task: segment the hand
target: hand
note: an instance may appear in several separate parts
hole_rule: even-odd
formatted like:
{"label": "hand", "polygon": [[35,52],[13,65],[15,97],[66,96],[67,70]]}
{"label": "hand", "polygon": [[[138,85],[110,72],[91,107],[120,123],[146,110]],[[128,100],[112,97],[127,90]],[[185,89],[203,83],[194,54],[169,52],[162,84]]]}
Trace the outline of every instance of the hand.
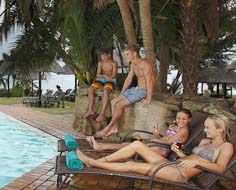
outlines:
{"label": "hand", "polygon": [[151,104],[151,100],[145,99],[144,98],[143,105],[145,107],[146,107],[150,105]]}
{"label": "hand", "polygon": [[179,166],[188,167],[196,167],[194,166],[199,165],[199,160],[197,159],[189,159],[185,160],[182,160],[179,165]]}
{"label": "hand", "polygon": [[109,80],[109,77],[106,75],[104,75],[104,78],[107,80]]}
{"label": "hand", "polygon": [[159,128],[158,128],[154,126],[152,131],[154,136],[157,136],[155,137],[160,138],[161,136],[160,137],[160,132]]}
{"label": "hand", "polygon": [[171,150],[177,153],[177,152],[181,151],[175,143],[174,142],[171,146]]}

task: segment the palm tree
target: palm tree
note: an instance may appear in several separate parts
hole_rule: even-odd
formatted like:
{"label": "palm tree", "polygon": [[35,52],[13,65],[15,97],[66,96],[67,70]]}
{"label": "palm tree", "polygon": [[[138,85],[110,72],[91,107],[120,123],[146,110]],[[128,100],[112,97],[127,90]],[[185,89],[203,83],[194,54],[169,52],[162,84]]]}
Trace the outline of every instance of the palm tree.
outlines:
{"label": "palm tree", "polygon": [[159,75],[157,69],[156,60],[156,56],[154,48],[153,31],[152,29],[153,27],[151,19],[151,0],[139,0],[139,4],[140,18],[142,35],[145,52],[147,59],[149,59],[152,64],[153,69],[156,83],[155,88],[156,90],[160,91],[161,87],[160,88]]}
{"label": "palm tree", "polygon": [[11,29],[17,26],[21,26],[26,28],[30,27],[31,23],[33,17],[38,17],[42,16],[43,11],[41,11],[49,6],[53,6],[53,4],[52,3],[45,6],[45,1],[43,0],[36,0],[38,1],[32,0],[18,0],[20,1],[12,0],[7,0],[3,1],[0,1],[0,6],[3,6],[4,3],[4,8],[5,8],[1,14],[0,12],[0,16],[4,15],[3,19],[2,24],[0,27],[0,43],[2,40],[3,34],[6,39]]}
{"label": "palm tree", "polygon": [[198,57],[197,46],[198,48],[197,41],[198,25],[195,7],[196,5],[194,0],[182,0],[181,2],[182,14],[182,34],[181,32],[182,38],[182,61],[183,81],[184,93],[188,95],[195,95],[197,94],[198,74]]}
{"label": "palm tree", "polygon": [[153,29],[153,33],[155,45],[156,52],[159,52],[159,55],[157,57],[160,61],[159,74],[160,88],[160,92],[163,93],[167,92],[167,77],[169,65],[175,65],[175,68],[178,68],[179,64],[179,60],[175,57],[179,57],[179,49],[180,40],[179,31],[180,23],[179,25],[180,19],[180,11],[177,7],[177,2],[173,1],[167,1],[164,0],[160,1],[152,1],[152,11]]}
{"label": "palm tree", "polygon": [[124,28],[126,34],[126,38],[129,45],[130,46],[134,45],[137,46],[137,37],[135,32],[133,16],[129,4],[133,3],[133,1],[128,0],[117,0],[117,3],[120,9],[120,14],[121,12]]}
{"label": "palm tree", "polygon": [[[72,1],[61,4],[61,10],[64,16],[64,21],[62,33],[64,39],[63,43],[65,47],[69,49],[67,53],[73,58],[69,59],[64,59],[65,62],[70,64],[76,72],[80,75],[80,79],[85,75],[82,73],[89,73],[86,71],[91,71],[94,67],[94,63],[97,62],[95,54],[97,49],[104,47],[113,47],[113,36],[123,36],[123,31],[121,25],[119,14],[119,10],[116,4],[113,4],[106,9],[106,11],[95,11],[93,8],[93,2],[88,1],[86,4],[84,1],[78,0],[72,0]],[[86,83],[91,82],[87,79],[83,78]],[[71,65],[72,62],[77,64]],[[76,71],[81,71],[79,73]]]}
{"label": "palm tree", "polygon": [[[160,69],[161,75],[161,81],[166,81],[168,62],[172,64],[178,61],[180,55],[178,51],[183,50],[182,57],[182,61],[183,65],[181,71],[184,74],[183,79],[185,93],[190,94],[196,94],[197,74],[199,67],[199,60],[201,64],[209,60],[223,59],[222,52],[229,49],[235,41],[233,36],[235,36],[234,30],[232,26],[235,7],[230,4],[230,0],[220,1],[214,1],[210,0],[204,1],[184,0],[180,1],[182,5],[181,9],[176,5],[180,2],[175,0],[170,1],[147,1],[141,0],[137,1],[129,0],[100,0],[86,1],[78,0],[77,2],[69,1],[75,7],[70,7],[67,1],[52,1],[45,5],[43,0],[35,1],[27,0],[21,1],[10,0],[6,1],[0,1],[0,4],[5,3],[4,19],[3,23],[0,27],[0,37],[6,36],[15,23],[25,27],[26,31],[31,32],[34,27],[36,28],[37,22],[34,18],[38,18],[48,24],[44,25],[50,33],[54,49],[56,49],[56,58],[62,58],[85,80],[84,73],[88,70],[92,71],[94,67],[92,63],[96,62],[95,50],[102,46],[109,46],[113,44],[113,36],[115,35],[119,42],[123,40],[125,31],[126,38],[129,44],[134,44],[138,33],[137,27],[139,25],[134,7],[139,4],[140,14],[140,20],[142,31],[143,43],[148,56],[153,60],[155,56],[154,48],[160,53],[161,63]],[[158,22],[151,23],[150,14],[153,19],[161,15],[153,15],[153,10],[164,12],[170,10],[166,16],[167,20],[153,20]],[[177,9],[182,10],[182,27],[181,27],[178,14],[171,16],[171,9],[175,11]],[[99,2],[104,8],[99,12],[93,9],[93,3]],[[180,45],[176,31],[180,29],[181,31],[183,46]],[[175,32],[169,35],[167,29],[164,30],[164,24],[170,30]],[[126,14],[132,15],[127,20],[123,19]],[[149,38],[151,35],[154,28],[154,40]],[[122,17],[124,22],[128,22],[130,26],[123,23],[124,30],[122,26]],[[30,70],[34,66],[29,66],[26,70]],[[79,3],[83,6],[78,7],[75,3]],[[146,22],[150,24],[146,27],[143,27]],[[150,8],[150,2],[152,3],[152,12]],[[32,65],[32,61],[27,63]],[[132,29],[131,33],[128,29]],[[21,43],[21,39],[17,42]],[[16,50],[20,48],[20,44]],[[135,36],[135,39],[130,38]],[[83,43],[78,44],[79,41]],[[155,4],[159,6],[153,6]]]}

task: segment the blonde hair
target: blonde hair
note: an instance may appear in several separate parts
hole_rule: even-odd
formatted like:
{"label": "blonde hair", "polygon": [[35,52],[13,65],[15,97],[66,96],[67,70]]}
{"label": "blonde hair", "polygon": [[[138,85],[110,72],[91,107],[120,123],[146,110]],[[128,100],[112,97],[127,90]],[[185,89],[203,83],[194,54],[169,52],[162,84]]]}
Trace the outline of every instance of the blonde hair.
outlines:
{"label": "blonde hair", "polygon": [[138,55],[136,56],[139,56],[139,48],[137,46],[133,45],[132,46],[128,46],[124,48],[124,51],[129,51],[134,52]]}
{"label": "blonde hair", "polygon": [[230,123],[228,119],[229,118],[224,117],[226,116],[220,115],[212,115],[210,116],[206,119],[211,119],[209,120],[213,121],[215,127],[218,129],[220,128],[223,129],[223,137],[225,141],[230,141]]}

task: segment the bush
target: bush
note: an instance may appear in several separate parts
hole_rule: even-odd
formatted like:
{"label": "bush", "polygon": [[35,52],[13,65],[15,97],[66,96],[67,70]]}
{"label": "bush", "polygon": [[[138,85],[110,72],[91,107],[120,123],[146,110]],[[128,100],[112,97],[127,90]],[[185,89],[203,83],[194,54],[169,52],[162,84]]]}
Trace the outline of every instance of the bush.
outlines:
{"label": "bush", "polygon": [[1,97],[5,97],[9,94],[8,93],[7,89],[0,89],[0,95]]}
{"label": "bush", "polygon": [[[19,86],[21,85],[17,85],[11,89],[10,90],[10,97],[22,97],[24,93],[22,92],[24,92],[23,87]],[[8,95],[8,90],[6,89],[0,89],[0,96],[3,97],[7,97]]]}
{"label": "bush", "polygon": [[24,94],[24,90],[22,86],[18,85],[17,85],[12,89],[11,90],[11,96],[16,97],[22,97]]}

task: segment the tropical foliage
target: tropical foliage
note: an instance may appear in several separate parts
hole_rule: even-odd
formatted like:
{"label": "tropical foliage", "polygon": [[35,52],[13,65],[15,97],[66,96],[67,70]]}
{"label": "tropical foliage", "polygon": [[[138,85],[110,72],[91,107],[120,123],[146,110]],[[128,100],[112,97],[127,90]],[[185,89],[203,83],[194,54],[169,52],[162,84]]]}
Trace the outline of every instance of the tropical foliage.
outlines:
{"label": "tropical foliage", "polygon": [[[40,68],[46,69],[50,67],[54,60],[62,59],[68,66],[72,68],[82,82],[89,83],[94,76],[98,59],[97,52],[101,47],[108,47],[113,48],[114,45],[122,46],[126,43],[130,45],[139,45],[144,47],[147,58],[152,62],[156,75],[156,80],[160,82],[157,86],[157,91],[162,92],[166,92],[167,86],[167,76],[169,68],[174,68],[179,71],[174,84],[168,88],[173,92],[178,91],[177,87],[181,87],[181,82],[183,85],[183,89],[186,94],[194,95],[197,93],[198,73],[201,68],[211,65],[225,64],[230,54],[235,53],[232,48],[236,41],[235,26],[236,5],[234,0],[213,1],[211,0],[161,0],[157,1],[145,0],[136,1],[132,0],[69,0],[65,1],[51,0],[39,0],[35,1],[29,0],[9,0],[5,1],[1,0],[0,3],[5,8],[2,14],[3,18],[2,24],[0,26],[0,39],[7,37],[11,29],[18,25],[24,29],[24,34],[18,38],[10,55],[4,57],[4,62],[9,64],[6,74],[16,70],[26,74],[33,70]],[[156,59],[160,60],[159,70],[157,70]],[[182,81],[179,80],[182,74]]]}

